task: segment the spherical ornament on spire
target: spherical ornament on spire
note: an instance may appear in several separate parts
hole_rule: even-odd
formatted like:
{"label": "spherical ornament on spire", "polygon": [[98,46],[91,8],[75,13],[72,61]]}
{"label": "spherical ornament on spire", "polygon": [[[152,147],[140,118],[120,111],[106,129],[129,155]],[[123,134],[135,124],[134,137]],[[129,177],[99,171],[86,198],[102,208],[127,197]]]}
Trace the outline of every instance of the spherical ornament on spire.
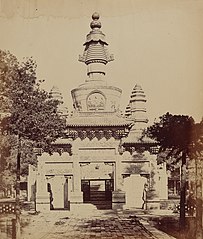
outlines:
{"label": "spherical ornament on spire", "polygon": [[94,20],[98,20],[100,16],[99,17],[99,13],[95,12],[92,14],[92,19]]}
{"label": "spherical ornament on spire", "polygon": [[93,29],[97,28],[101,28],[101,22],[99,21],[98,20],[100,16],[99,15],[96,11],[95,13],[93,13],[92,17],[93,21],[90,23],[90,27]]}

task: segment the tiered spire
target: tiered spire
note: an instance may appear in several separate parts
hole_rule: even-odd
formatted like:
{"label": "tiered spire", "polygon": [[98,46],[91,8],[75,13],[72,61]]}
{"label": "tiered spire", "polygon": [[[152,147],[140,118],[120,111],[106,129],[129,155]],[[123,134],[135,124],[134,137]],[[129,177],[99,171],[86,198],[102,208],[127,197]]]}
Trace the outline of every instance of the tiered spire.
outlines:
{"label": "tiered spire", "polygon": [[130,104],[129,104],[126,106],[125,115],[126,118],[130,118],[131,114],[132,116]]}
{"label": "tiered spire", "polygon": [[131,116],[135,123],[136,122],[143,123],[147,123],[148,121],[147,117],[146,116],[146,96],[140,85],[138,85],[136,84],[132,92],[130,101],[131,111],[132,116]]}
{"label": "tiered spire", "polygon": [[53,86],[49,94],[50,94],[50,96],[54,99],[59,101],[58,112],[59,113],[65,117],[69,116],[68,115],[68,108],[65,104],[64,105],[63,98],[62,94],[57,86]]}
{"label": "tiered spire", "polygon": [[57,86],[53,86],[49,94],[50,94],[50,95],[53,99],[57,100],[61,103],[63,103],[63,98],[62,94]]}
{"label": "tiered spire", "polygon": [[95,12],[92,16],[93,21],[90,24],[91,29],[92,29],[86,38],[86,42],[82,45],[86,46],[84,51],[83,56],[79,55],[79,61],[84,62],[88,67],[87,71],[87,75],[91,78],[96,78],[100,77],[105,74],[104,66],[109,62],[113,60],[113,55],[109,55],[107,48],[108,43],[106,42],[105,37],[105,36],[100,29],[101,27],[101,23],[99,20],[99,14]]}
{"label": "tiered spire", "polygon": [[130,132],[126,141],[130,141],[137,140],[142,136],[143,129],[147,127],[146,126],[148,121],[146,114],[146,97],[144,92],[141,87],[141,86],[136,84],[132,91],[130,101],[127,107],[126,106],[125,116],[134,122],[134,124],[130,131]]}

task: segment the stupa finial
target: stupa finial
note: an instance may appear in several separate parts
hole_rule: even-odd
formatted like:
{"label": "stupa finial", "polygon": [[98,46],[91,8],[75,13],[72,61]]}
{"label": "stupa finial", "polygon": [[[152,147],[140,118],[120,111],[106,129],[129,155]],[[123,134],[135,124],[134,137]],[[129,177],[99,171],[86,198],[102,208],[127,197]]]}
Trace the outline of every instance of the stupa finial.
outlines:
{"label": "stupa finial", "polygon": [[87,69],[87,74],[92,80],[92,78],[96,78],[100,80],[105,74],[105,71],[104,66],[109,62],[114,60],[113,55],[108,53],[108,49],[107,48],[108,44],[105,39],[105,34],[100,30],[101,26],[101,22],[99,21],[100,15],[96,12],[92,14],[92,21],[90,24],[91,30],[88,35],[87,33],[85,44],[84,42],[85,49],[82,56],[80,54],[79,59],[79,61],[83,62],[88,66]]}
{"label": "stupa finial", "polygon": [[98,12],[94,12],[92,15],[92,19],[94,20],[98,20],[100,16]]}
{"label": "stupa finial", "polygon": [[100,18],[99,13],[96,12],[92,14],[92,18],[93,20],[90,24],[90,28],[91,26],[92,30],[96,29],[100,29],[101,27],[101,22],[99,20],[99,16]]}

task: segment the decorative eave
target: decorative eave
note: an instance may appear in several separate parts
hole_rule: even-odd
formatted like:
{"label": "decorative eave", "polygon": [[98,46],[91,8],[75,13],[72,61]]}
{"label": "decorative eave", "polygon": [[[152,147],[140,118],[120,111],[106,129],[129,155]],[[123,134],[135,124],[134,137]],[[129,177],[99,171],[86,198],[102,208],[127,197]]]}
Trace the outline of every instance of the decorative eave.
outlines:
{"label": "decorative eave", "polygon": [[51,147],[46,149],[41,149],[43,148],[38,147],[34,149],[35,154],[38,156],[42,155],[43,153],[47,153],[51,155],[52,154],[57,152],[58,153],[61,155],[63,152],[67,152],[70,156],[72,154],[71,150],[72,146],[72,139],[70,138],[60,138],[55,141],[51,143]]}
{"label": "decorative eave", "polygon": [[105,34],[100,31],[101,30],[95,30],[97,31],[93,30],[95,31],[91,31],[87,36],[86,42],[83,44],[84,46],[91,42],[92,41],[99,42],[99,41],[105,45],[109,45],[108,44],[105,40]]}

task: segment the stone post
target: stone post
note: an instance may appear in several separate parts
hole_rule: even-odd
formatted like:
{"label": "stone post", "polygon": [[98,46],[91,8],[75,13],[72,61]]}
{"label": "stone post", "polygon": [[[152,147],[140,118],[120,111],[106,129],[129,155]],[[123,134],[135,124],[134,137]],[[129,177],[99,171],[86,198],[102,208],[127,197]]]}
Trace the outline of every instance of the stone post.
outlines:
{"label": "stone post", "polygon": [[35,182],[36,184],[36,179],[37,175],[36,174],[36,170],[33,166],[29,164],[28,182],[27,189],[27,200],[30,201],[34,201],[35,196],[33,195],[36,193],[34,189],[36,187]]}
{"label": "stone post", "polygon": [[150,159],[151,170],[150,175],[151,173],[150,178],[151,184],[149,188],[149,190],[147,194],[148,196],[147,195],[146,209],[152,209],[152,210],[156,209],[160,209],[160,204],[159,185],[160,177],[157,165],[157,159],[156,161],[157,156],[155,155],[150,155],[149,159]]}
{"label": "stone post", "polygon": [[123,205],[125,204],[125,192],[123,190],[123,182],[124,182],[122,174],[122,167],[121,169],[122,160],[121,162],[122,156],[120,155],[116,155],[115,170],[115,189],[112,193],[112,209],[123,209]]}
{"label": "stone post", "polygon": [[159,166],[159,182],[158,186],[159,188],[158,187],[159,193],[159,197],[160,199],[164,199],[164,200],[168,199],[168,177],[166,169],[166,163],[164,162],[163,164]]}
{"label": "stone post", "polygon": [[45,164],[44,162],[46,154],[45,154],[40,157],[39,156],[38,163],[37,177],[36,192],[36,210],[39,211],[49,211],[50,209],[50,199],[49,194],[47,190],[47,184],[45,176]]}
{"label": "stone post", "polygon": [[73,144],[72,149],[73,157],[72,155],[73,161],[73,192],[71,193],[70,202],[72,204],[82,203],[83,201],[83,193],[81,191],[81,180],[80,167],[79,160],[78,149],[77,142],[74,142],[74,146]]}

